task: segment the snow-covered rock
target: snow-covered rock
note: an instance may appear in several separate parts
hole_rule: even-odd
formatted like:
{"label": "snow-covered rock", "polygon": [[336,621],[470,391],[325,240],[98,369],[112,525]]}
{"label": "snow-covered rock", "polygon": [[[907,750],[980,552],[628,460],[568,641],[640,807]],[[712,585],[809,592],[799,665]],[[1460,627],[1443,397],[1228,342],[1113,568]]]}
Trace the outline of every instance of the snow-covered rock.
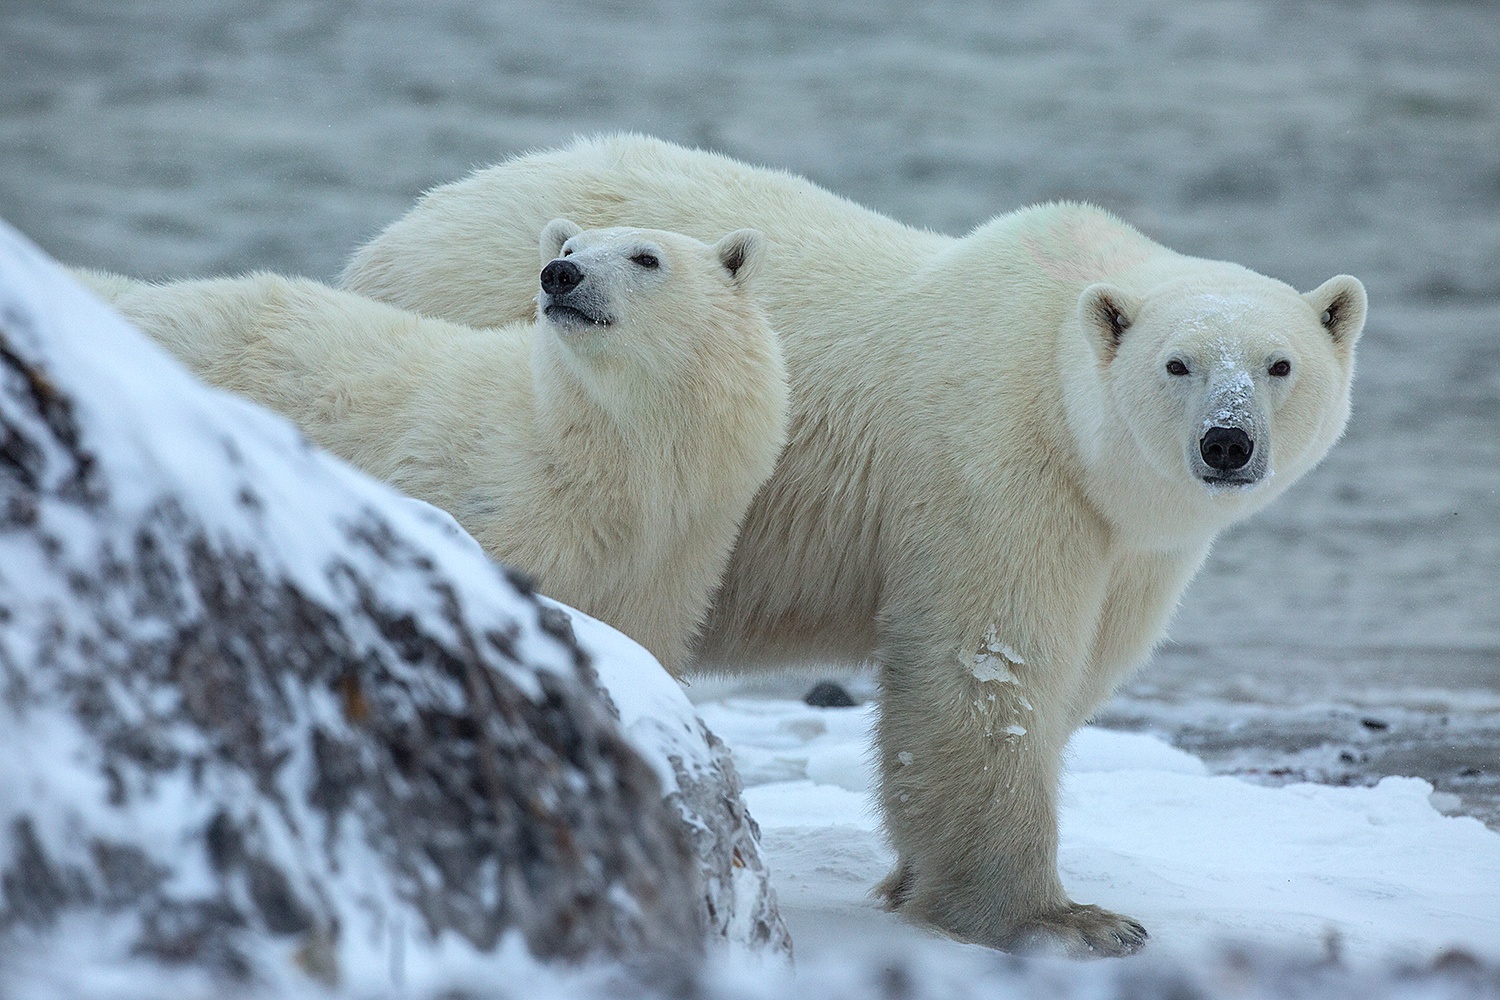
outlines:
{"label": "snow-covered rock", "polygon": [[[743,801],[743,784],[727,748],[701,720],[681,688],[648,650],[611,626],[580,611],[542,597],[589,655],[598,684],[607,696],[627,739],[658,773],[668,805],[683,818],[695,853],[702,887],[700,918],[710,940],[746,957],[791,957],[792,941],[778,908],[770,873],[762,857],[759,829]],[[452,537],[483,553],[477,544],[449,514],[420,500],[408,501],[445,525]]]}
{"label": "snow-covered rock", "polygon": [[55,996],[133,969],[188,978],[199,995],[228,979],[291,988],[317,980],[361,994],[438,989],[455,968],[501,982],[521,955],[574,958],[603,954],[674,962],[701,952],[700,886],[687,840],[652,767],[633,751],[590,682],[584,653],[531,593],[394,493],[308,445],[286,421],[196,382],[15,233],[0,223],[0,983],[53,982]]}

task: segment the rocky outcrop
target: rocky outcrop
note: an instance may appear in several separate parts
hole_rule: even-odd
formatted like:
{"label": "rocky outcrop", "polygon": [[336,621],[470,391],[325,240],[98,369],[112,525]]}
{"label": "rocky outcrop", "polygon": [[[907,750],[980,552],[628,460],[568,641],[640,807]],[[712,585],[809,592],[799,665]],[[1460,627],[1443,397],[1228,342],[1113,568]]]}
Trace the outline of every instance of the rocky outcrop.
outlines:
{"label": "rocky outcrop", "polygon": [[584,653],[521,582],[447,537],[440,523],[305,442],[281,419],[199,385],[8,229],[0,228],[0,962],[17,972],[32,954],[65,955],[80,967],[122,962],[198,970],[211,978],[272,984],[311,979],[367,990],[421,986],[433,968],[479,968],[519,938],[536,957],[618,956],[673,961],[701,950],[700,885],[680,819],[664,804],[658,775],[630,746],[591,684]]}

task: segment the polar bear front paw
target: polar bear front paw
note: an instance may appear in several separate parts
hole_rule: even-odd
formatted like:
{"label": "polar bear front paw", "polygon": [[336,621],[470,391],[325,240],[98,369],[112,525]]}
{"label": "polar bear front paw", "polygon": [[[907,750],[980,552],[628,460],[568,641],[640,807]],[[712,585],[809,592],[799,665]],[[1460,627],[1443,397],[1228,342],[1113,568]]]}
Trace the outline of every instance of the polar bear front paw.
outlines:
{"label": "polar bear front paw", "polygon": [[1069,903],[1064,908],[1039,915],[1024,922],[1013,931],[1001,946],[1006,951],[1024,953],[1057,954],[1074,958],[1119,957],[1135,953],[1143,947],[1149,936],[1144,927],[1132,918],[1091,905]]}

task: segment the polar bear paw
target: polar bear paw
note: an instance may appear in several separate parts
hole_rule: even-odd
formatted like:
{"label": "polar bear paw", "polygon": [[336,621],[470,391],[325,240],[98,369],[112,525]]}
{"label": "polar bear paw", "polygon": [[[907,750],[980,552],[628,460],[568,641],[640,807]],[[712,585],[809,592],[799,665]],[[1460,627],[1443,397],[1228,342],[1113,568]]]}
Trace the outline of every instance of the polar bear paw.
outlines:
{"label": "polar bear paw", "polygon": [[1132,918],[1092,905],[1070,903],[1061,909],[1038,915],[1020,923],[1001,945],[1004,950],[1013,952],[1062,955],[1073,958],[1118,957],[1133,954],[1142,948],[1149,936],[1144,927]]}

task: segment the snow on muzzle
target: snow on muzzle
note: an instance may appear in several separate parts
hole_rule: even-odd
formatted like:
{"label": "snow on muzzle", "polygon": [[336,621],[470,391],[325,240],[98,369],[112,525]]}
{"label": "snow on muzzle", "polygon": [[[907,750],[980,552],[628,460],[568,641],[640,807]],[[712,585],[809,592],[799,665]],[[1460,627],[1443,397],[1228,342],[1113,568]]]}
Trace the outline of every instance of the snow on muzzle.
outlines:
{"label": "snow on muzzle", "polygon": [[1269,425],[1256,392],[1253,378],[1245,368],[1223,366],[1210,375],[1205,411],[1197,441],[1190,454],[1190,463],[1196,476],[1210,486],[1249,486],[1261,482],[1268,470],[1268,432],[1261,429]]}

